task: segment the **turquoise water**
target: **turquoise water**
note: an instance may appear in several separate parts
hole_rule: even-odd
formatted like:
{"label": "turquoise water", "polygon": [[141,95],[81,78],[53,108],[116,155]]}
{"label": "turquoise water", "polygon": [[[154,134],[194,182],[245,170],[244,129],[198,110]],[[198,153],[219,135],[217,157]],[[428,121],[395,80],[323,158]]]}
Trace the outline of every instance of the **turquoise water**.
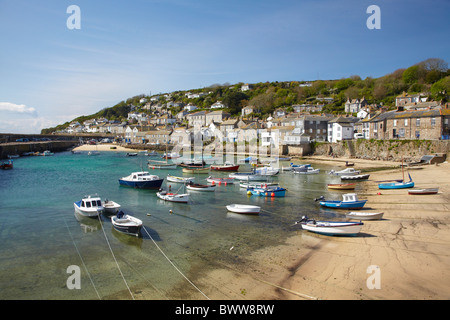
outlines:
{"label": "turquoise water", "polygon": [[[156,191],[133,189],[119,186],[118,179],[145,168],[146,156],[128,157],[123,153],[107,152],[94,156],[64,152],[48,157],[27,157],[16,159],[14,169],[0,172],[0,299],[132,299],[129,288],[135,297],[150,299],[204,299],[201,293],[185,280],[180,271],[189,279],[195,279],[206,271],[219,266],[220,262],[233,263],[245,263],[244,257],[255,250],[281,243],[297,229],[289,227],[303,215],[332,219],[335,215],[334,211],[320,209],[313,199],[328,192],[325,184],[339,182],[324,172],[332,167],[319,167],[322,172],[317,175],[295,175],[288,172],[280,173],[275,180],[288,189],[286,197],[274,199],[248,195],[237,185],[218,186],[215,193],[191,193],[189,205],[165,202],[156,197]],[[84,196],[96,193],[104,199],[110,199],[120,204],[125,212],[142,220],[149,235],[143,230],[140,238],[118,233],[113,229],[109,218],[102,216],[101,221],[74,215],[73,203]],[[225,206],[232,203],[261,205],[263,211],[257,217],[228,213]],[[66,282],[71,274],[66,271],[71,265],[79,266],[81,273],[81,289],[68,289]],[[168,174],[189,176],[178,170],[148,170],[162,178]],[[207,175],[197,175],[196,182],[205,183]],[[250,165],[241,165],[240,171],[250,171]],[[165,258],[156,243],[180,272]],[[229,174],[213,172],[212,176],[226,176]],[[181,185],[172,184],[172,190],[177,190]]]}

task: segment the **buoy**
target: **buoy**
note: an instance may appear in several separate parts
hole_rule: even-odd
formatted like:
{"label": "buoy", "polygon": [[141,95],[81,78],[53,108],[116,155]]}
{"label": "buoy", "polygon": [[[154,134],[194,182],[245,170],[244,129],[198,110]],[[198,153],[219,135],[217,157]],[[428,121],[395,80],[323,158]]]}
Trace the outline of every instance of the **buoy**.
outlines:
{"label": "buoy", "polygon": [[379,195],[381,195],[381,192],[376,193]]}
{"label": "buoy", "polygon": [[147,213],[147,216],[151,216],[151,214],[149,213]]}
{"label": "buoy", "polygon": [[227,184],[227,182],[224,182],[225,187]]}
{"label": "buoy", "polygon": [[248,190],[247,195],[251,195],[252,194],[250,190],[249,192]]}
{"label": "buoy", "polygon": [[272,192],[271,195],[273,198],[275,196],[274,192]]}
{"label": "buoy", "polygon": [[173,213],[172,210],[169,210],[169,213],[172,214]]}

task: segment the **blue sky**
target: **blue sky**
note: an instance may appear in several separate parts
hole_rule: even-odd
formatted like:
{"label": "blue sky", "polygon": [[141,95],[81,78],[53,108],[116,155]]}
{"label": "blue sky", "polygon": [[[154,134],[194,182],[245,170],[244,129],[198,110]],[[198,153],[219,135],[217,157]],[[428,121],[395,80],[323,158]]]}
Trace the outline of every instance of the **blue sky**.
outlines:
{"label": "blue sky", "polygon": [[[378,77],[432,57],[441,58],[449,62],[449,27],[450,0],[419,1],[415,0],[376,1],[352,0],[281,0],[275,1],[257,0],[136,0],[132,1],[74,0],[0,0],[0,132],[23,133],[38,133],[41,129],[69,121],[78,116],[91,114],[138,94],[153,94],[205,87],[217,83],[225,83],[330,79],[337,79],[354,75]],[[369,30],[365,24],[370,15],[365,12],[370,5],[379,5],[381,12],[381,30]],[[66,23],[70,15],[66,11],[70,5],[78,5],[81,11],[81,30],[68,30]]]}

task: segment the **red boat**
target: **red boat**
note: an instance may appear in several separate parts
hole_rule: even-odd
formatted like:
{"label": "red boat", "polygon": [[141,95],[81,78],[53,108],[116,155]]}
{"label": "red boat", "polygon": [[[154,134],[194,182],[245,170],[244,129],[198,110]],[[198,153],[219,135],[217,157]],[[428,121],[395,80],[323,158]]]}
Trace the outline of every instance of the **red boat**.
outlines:
{"label": "red boat", "polygon": [[5,170],[9,169],[13,169],[13,161],[11,160],[7,161],[9,162],[4,162],[0,164],[0,169],[4,169]]}
{"label": "red boat", "polygon": [[211,170],[222,171],[238,171],[240,165],[235,165],[230,163],[226,163],[223,165],[211,165]]}

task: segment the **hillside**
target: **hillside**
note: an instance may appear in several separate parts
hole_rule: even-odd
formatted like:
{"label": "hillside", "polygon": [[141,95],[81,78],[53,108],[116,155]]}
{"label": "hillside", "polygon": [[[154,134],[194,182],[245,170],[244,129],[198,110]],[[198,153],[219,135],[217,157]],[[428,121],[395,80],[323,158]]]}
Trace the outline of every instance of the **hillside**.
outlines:
{"label": "hillside", "polygon": [[[450,90],[450,73],[447,62],[438,58],[430,58],[405,69],[399,69],[379,78],[372,78],[368,77],[364,79],[356,75],[336,80],[319,80],[308,82],[303,81],[265,82],[251,84],[249,90],[241,90],[244,83],[230,84],[216,84],[203,88],[179,91],[151,96],[140,95],[130,98],[115,105],[88,116],[81,116],[71,121],[77,121],[81,123],[86,120],[97,118],[105,118],[111,121],[115,120],[124,121],[131,110],[131,106],[137,107],[137,111],[149,113],[151,112],[142,108],[147,104],[164,106],[174,115],[183,109],[181,105],[193,104],[199,109],[207,109],[218,101],[223,103],[232,115],[239,115],[242,108],[248,105],[252,105],[260,108],[260,113],[255,115],[262,117],[271,114],[278,108],[285,108],[292,112],[292,105],[321,103],[321,98],[331,97],[334,101],[324,106],[323,112],[336,114],[344,112],[344,105],[347,100],[365,97],[369,104],[382,104],[392,108],[395,104],[395,97],[404,92],[411,94],[418,93],[424,93],[429,96],[429,100],[448,101],[448,94]],[[41,134],[48,134],[68,127],[70,121],[58,126],[42,130]]]}

